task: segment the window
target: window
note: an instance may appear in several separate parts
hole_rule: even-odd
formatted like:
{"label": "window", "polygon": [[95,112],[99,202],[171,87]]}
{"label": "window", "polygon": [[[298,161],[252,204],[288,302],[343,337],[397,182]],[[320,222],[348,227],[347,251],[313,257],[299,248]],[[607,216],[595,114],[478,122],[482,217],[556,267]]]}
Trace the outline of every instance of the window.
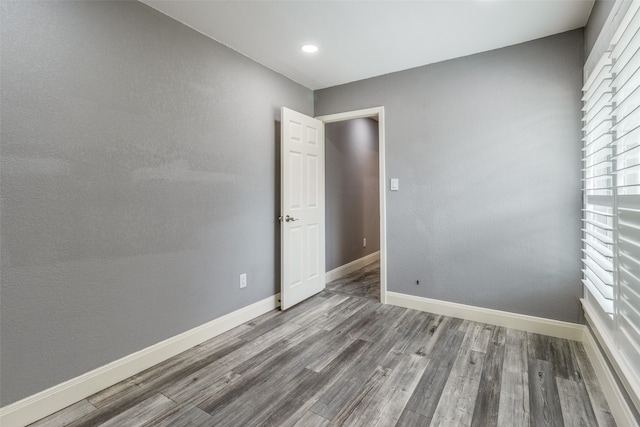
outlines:
{"label": "window", "polygon": [[605,52],[587,79],[583,89],[583,188],[584,192],[583,237],[583,281],[585,288],[584,308],[591,324],[596,330],[636,405],[640,408],[640,2],[634,0],[611,39],[609,51]]}

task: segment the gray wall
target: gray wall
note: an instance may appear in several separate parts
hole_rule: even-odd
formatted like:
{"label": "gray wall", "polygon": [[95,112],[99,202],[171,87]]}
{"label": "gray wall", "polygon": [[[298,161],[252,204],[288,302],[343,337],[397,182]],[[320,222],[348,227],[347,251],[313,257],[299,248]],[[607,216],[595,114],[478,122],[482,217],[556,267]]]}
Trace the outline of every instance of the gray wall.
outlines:
{"label": "gray wall", "polygon": [[386,177],[400,179],[400,191],[387,193],[388,284],[390,291],[572,322],[579,321],[581,225],[580,119],[583,52],[583,33],[581,29],[519,45],[322,90],[316,92],[315,113],[321,115],[381,105],[385,107],[386,127]]}
{"label": "gray wall", "polygon": [[[269,296],[277,292],[278,243],[276,165],[276,126],[282,104],[307,114],[313,114],[312,92],[228,49],[138,2],[1,2],[1,143],[2,165],[1,265],[2,269],[0,402],[3,406]],[[248,272],[248,288],[239,290],[239,273]]]}
{"label": "gray wall", "polygon": [[584,30],[585,44],[585,56],[588,56],[593,48],[600,33],[615,3],[615,0],[596,0],[594,4],[586,26]]}
{"label": "gray wall", "polygon": [[[379,250],[379,187],[378,122],[368,118],[363,118],[325,124],[326,179],[325,177],[326,205],[326,270],[331,270],[370,254]],[[363,238],[367,238],[367,246],[363,248]]]}
{"label": "gray wall", "polygon": [[[312,92],[137,2],[9,2],[2,0],[0,44],[1,263],[0,402],[1,407],[278,292],[277,122],[282,104],[310,115],[314,113]],[[316,92],[315,115],[385,105],[387,121],[387,176],[401,178],[401,192],[388,193],[389,288],[393,291],[570,321],[578,319],[580,227],[580,96],[583,38],[581,31]],[[238,275],[248,272],[249,288],[238,289]]]}

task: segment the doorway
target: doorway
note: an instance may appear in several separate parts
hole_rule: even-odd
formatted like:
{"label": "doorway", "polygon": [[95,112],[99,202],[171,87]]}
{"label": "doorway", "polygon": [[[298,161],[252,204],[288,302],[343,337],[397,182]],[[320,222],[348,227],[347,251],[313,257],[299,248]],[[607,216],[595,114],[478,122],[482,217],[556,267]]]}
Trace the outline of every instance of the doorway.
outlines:
{"label": "doorway", "polygon": [[[327,185],[326,217],[327,231],[327,283],[344,276],[346,282],[360,269],[365,280],[371,280],[371,270],[379,263],[379,301],[386,304],[386,209],[384,107],[373,108],[317,117],[325,124],[327,159],[325,166],[325,174]],[[344,154],[343,164],[332,164],[331,159]],[[374,163],[377,163],[377,181],[372,183]],[[375,134],[377,141],[370,139]],[[346,146],[338,146],[342,142]]]}

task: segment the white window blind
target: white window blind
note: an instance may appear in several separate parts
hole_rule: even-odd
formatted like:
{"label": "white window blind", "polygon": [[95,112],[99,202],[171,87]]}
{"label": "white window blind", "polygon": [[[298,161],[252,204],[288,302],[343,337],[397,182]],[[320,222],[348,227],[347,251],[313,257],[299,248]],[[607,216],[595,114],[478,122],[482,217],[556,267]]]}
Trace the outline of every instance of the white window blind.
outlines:
{"label": "white window blind", "polygon": [[583,88],[583,178],[584,182],[583,249],[583,281],[586,293],[587,309],[600,311],[599,318],[606,322],[596,322],[596,326],[616,364],[616,368],[636,405],[640,405],[640,1],[635,0],[629,8],[612,38],[609,51],[604,54],[588,78]]}
{"label": "white window blind", "polygon": [[612,61],[608,51],[599,62],[583,89],[583,140],[584,204],[583,227],[583,266],[583,283],[603,311],[610,316],[614,314],[613,222],[614,204],[612,166],[612,98],[611,77]]}
{"label": "white window blind", "polygon": [[615,188],[616,210],[615,214],[616,226],[617,292],[615,302],[615,311],[618,336],[617,342],[623,356],[640,378],[640,11],[637,5],[628,11],[622,26],[612,41],[613,47],[611,54],[613,60],[612,71],[613,139],[613,181]]}

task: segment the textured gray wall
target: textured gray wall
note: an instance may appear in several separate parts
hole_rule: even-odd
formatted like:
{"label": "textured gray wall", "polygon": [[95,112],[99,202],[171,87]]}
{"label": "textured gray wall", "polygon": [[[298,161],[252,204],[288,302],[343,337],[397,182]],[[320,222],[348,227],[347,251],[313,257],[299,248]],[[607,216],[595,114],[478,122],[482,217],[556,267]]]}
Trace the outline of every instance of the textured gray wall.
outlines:
{"label": "textured gray wall", "polygon": [[581,225],[580,119],[583,52],[583,33],[581,29],[519,45],[322,90],[316,92],[315,114],[321,115],[381,105],[385,107],[386,127],[386,177],[400,179],[400,191],[387,193],[388,285],[390,291],[566,321],[579,321]]}
{"label": "textured gray wall", "polygon": [[[326,204],[326,271],[331,270],[379,250],[379,189],[378,122],[367,118],[330,123],[325,125],[326,176],[325,180]],[[363,238],[367,238],[367,246],[363,248]]]}
{"label": "textured gray wall", "polygon": [[594,46],[597,39],[615,3],[615,0],[596,0],[594,4],[586,26],[584,30],[585,44],[585,55],[588,56]]}
{"label": "textured gray wall", "polygon": [[[278,292],[278,246],[276,164],[276,126],[282,104],[307,114],[313,114],[312,92],[228,49],[138,2],[2,2],[1,18],[1,204],[1,264],[2,268],[0,401],[3,406]],[[248,272],[248,288],[239,290],[239,273]]]}

